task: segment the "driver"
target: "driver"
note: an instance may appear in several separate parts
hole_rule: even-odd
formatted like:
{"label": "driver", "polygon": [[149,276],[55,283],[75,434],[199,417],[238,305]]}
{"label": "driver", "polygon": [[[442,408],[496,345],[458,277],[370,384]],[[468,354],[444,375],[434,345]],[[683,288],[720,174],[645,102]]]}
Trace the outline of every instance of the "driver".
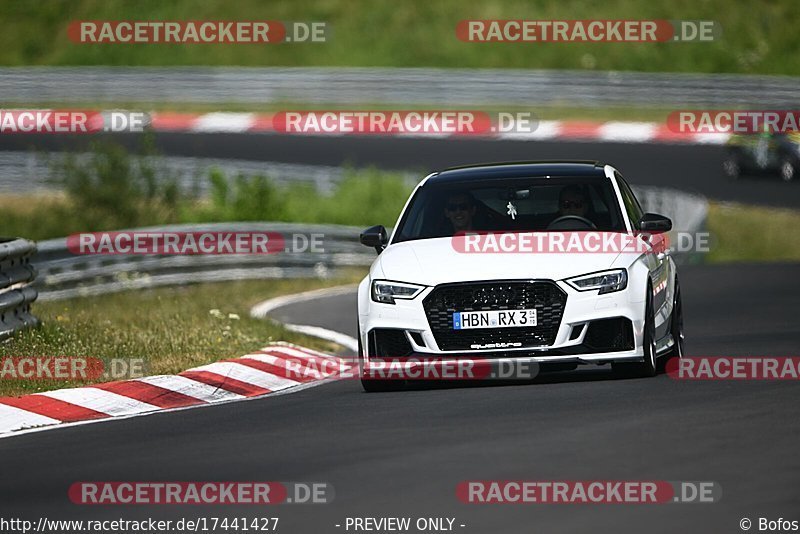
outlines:
{"label": "driver", "polygon": [[469,193],[463,192],[448,194],[444,207],[444,215],[452,226],[453,234],[463,231],[473,230],[473,221],[476,211],[476,207],[474,199]]}
{"label": "driver", "polygon": [[569,185],[562,189],[559,196],[558,217],[569,216],[576,216],[586,218],[589,212],[589,199],[583,188],[578,185]]}

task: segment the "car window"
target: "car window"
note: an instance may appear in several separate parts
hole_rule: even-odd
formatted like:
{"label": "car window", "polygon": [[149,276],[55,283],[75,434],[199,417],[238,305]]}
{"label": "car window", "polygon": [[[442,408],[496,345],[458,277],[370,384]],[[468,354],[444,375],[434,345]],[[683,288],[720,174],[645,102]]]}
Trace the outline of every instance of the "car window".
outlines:
{"label": "car window", "polygon": [[616,173],[616,176],[623,202],[632,226],[636,229],[639,229],[639,223],[644,213],[643,209],[630,188],[627,183],[619,173]]}
{"label": "car window", "polygon": [[447,181],[442,183],[430,182],[418,188],[399,224],[394,238],[394,242],[451,236],[460,231],[487,231],[510,232],[586,230],[625,231],[624,221],[610,180],[600,177],[574,178],[538,178],[526,178],[477,180],[473,178],[466,182]]}

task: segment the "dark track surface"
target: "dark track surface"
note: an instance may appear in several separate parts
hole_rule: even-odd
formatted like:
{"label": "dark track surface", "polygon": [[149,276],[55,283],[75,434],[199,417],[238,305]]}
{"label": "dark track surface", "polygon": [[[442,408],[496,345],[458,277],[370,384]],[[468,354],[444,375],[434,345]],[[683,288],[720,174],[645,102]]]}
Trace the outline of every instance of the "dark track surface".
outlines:
{"label": "dark track surface", "polygon": [[[457,140],[425,138],[329,137],[226,133],[204,134],[176,133],[160,133],[155,136],[155,144],[162,154],[181,156],[229,158],[322,165],[348,164],[359,167],[372,165],[386,169],[401,169],[419,172],[420,178],[429,172],[451,166],[493,161],[554,159],[584,159],[599,160],[616,166],[631,183],[674,187],[686,191],[702,193],[710,198],[773,206],[800,207],[800,183],[785,184],[775,177],[751,177],[732,182],[720,173],[725,148],[715,145],[644,144],[594,142]],[[87,145],[91,136],[58,136],[38,134],[4,135],[0,139],[0,150],[26,150],[34,145],[39,150],[57,150]],[[132,146],[138,143],[139,137],[133,134],[119,135],[115,139]]]}
{"label": "dark track surface", "polygon": [[[756,532],[758,517],[800,519],[800,424],[796,414],[800,385],[796,382],[681,382],[662,375],[652,379],[614,379],[607,370],[600,368],[550,377],[538,384],[422,390],[383,394],[364,394],[356,381],[343,381],[292,394],[227,405],[64,429],[0,440],[0,517],[115,519],[279,515],[281,533],[342,532],[346,516],[455,516],[457,533],[522,532],[648,532],[735,533],[743,516],[751,518]],[[689,355],[793,355],[800,344],[796,307],[800,299],[796,264],[682,268]],[[242,480],[327,481],[336,488],[336,501],[328,505],[263,508],[137,507],[81,507],[70,504],[65,493],[72,482],[93,480]],[[607,479],[717,481],[723,489],[722,501],[715,504],[617,505],[464,505],[455,500],[456,483],[475,479]],[[340,297],[284,308],[278,314],[294,321],[354,332],[354,298]]]}

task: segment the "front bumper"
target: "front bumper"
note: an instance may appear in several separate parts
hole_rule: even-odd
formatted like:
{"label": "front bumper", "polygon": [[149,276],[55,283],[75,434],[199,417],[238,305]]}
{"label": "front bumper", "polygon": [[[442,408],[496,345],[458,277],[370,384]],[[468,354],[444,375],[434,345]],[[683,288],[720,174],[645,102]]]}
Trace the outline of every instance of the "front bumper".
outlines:
{"label": "front bumper", "polygon": [[[360,299],[359,314],[360,335],[365,359],[424,358],[448,360],[471,359],[485,359],[537,363],[554,363],[601,364],[616,361],[643,361],[643,351],[641,343],[644,320],[644,295],[639,295],[630,285],[624,290],[599,296],[596,291],[580,292],[563,282],[542,281],[557,285],[567,296],[556,332],[548,337],[553,342],[530,346],[517,347],[506,344],[497,347],[488,342],[479,348],[443,350],[438,343],[423,304],[426,298],[435,288],[429,287],[413,300],[398,300],[393,305],[374,302],[366,294],[366,299]],[[604,332],[608,339],[603,342]],[[508,281],[495,281],[500,284]]]}

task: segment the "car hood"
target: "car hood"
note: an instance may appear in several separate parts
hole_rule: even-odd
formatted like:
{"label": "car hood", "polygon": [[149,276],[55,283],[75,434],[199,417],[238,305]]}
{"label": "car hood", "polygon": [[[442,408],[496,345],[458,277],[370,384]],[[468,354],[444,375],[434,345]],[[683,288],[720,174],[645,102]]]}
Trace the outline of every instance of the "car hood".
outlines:
{"label": "car hood", "polygon": [[390,280],[429,285],[487,279],[507,279],[540,278],[558,280],[611,268],[629,266],[638,255],[631,253],[466,253],[454,250],[451,238],[435,238],[403,242],[389,246],[380,254],[377,267],[383,272],[373,274]]}

